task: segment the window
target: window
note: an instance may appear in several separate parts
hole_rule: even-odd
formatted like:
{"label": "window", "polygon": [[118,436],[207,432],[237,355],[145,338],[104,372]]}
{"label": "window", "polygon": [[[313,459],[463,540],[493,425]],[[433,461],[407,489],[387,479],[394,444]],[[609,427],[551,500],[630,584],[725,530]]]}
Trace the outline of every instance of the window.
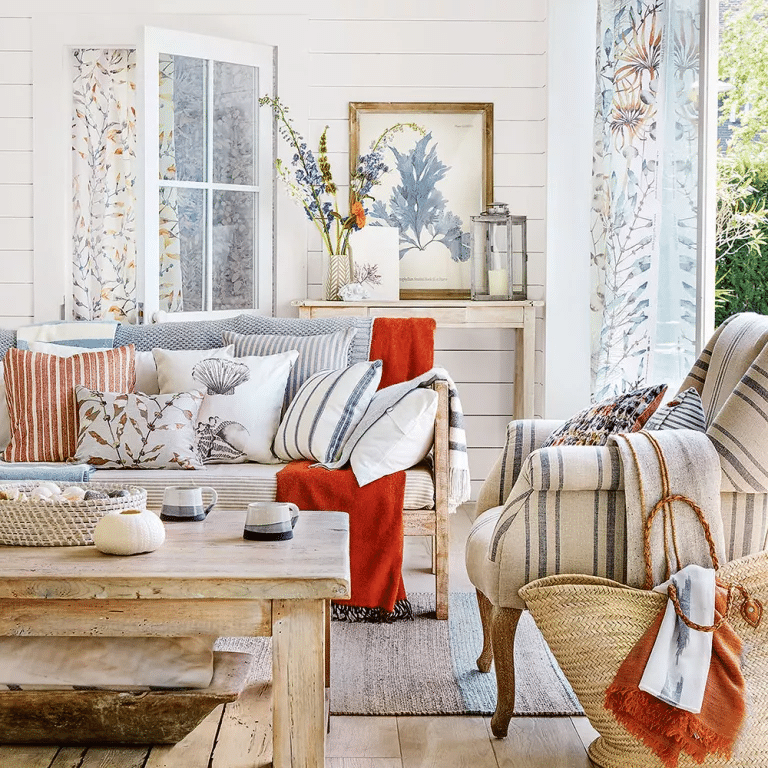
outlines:
{"label": "window", "polygon": [[272,91],[272,48],[147,27],[142,55],[145,117],[144,168],[145,237],[144,310],[149,316],[158,309],[173,312],[238,312],[250,309],[271,310],[272,204],[272,122],[269,110],[259,110],[258,94]]}

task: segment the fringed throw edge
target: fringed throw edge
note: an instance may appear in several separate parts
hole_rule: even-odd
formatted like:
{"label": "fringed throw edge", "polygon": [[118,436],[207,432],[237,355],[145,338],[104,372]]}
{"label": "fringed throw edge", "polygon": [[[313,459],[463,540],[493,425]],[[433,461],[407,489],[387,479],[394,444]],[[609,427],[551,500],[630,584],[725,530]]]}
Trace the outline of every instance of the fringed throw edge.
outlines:
{"label": "fringed throw edge", "polygon": [[396,600],[391,612],[379,607],[374,608],[354,606],[332,602],[331,620],[351,622],[386,623],[391,623],[402,620],[414,620],[413,609],[408,599]]}

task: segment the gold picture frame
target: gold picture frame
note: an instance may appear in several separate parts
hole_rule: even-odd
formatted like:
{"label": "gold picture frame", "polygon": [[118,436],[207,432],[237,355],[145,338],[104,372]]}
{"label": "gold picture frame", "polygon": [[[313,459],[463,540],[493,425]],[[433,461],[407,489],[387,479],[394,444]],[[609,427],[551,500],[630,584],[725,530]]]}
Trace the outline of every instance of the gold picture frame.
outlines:
{"label": "gold picture frame", "polygon": [[[374,202],[368,205],[370,223],[378,222],[400,227],[400,299],[465,299],[470,297],[469,242],[470,216],[482,213],[493,200],[493,103],[463,102],[349,102],[349,140],[350,174],[354,173],[357,159],[386,128],[399,123],[415,123],[424,128],[430,138],[413,131],[402,131],[385,154],[385,161],[390,170],[372,191]],[[392,206],[395,187],[409,187],[406,199],[425,194],[425,189],[440,193],[422,199],[433,207],[432,230],[422,226],[420,217],[407,217],[399,205]],[[415,175],[399,176],[395,151],[403,163],[411,156],[419,170]],[[455,234],[460,221],[460,233]]]}

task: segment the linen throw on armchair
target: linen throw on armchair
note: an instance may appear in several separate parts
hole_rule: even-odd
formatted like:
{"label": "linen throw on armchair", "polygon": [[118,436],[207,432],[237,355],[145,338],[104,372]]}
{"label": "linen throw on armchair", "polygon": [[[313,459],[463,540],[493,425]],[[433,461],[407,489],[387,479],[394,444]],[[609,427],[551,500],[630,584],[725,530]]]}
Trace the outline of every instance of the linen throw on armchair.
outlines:
{"label": "linen throw on armchair", "polygon": [[[381,478],[361,488],[350,468],[331,471],[305,462],[292,462],[277,474],[277,500],[295,503],[301,509],[339,510],[349,513],[350,543],[351,599],[333,602],[333,618],[352,621],[388,621],[413,617],[402,579],[403,527],[402,515],[405,485],[405,472],[401,471]],[[424,374],[433,367],[435,320],[418,318],[396,319],[378,318],[374,321],[371,344],[371,359],[383,359],[383,387]]]}

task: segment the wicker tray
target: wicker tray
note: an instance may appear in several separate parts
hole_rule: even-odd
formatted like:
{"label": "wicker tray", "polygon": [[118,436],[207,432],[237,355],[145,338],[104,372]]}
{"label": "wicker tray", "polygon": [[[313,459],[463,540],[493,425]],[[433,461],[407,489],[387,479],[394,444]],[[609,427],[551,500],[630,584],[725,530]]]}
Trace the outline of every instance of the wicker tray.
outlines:
{"label": "wicker tray", "polygon": [[[126,489],[130,492],[129,496],[73,502],[16,501],[0,500],[0,544],[20,546],[69,546],[93,544],[93,529],[100,518],[107,514],[133,508],[146,508],[146,489],[114,483],[77,483],[61,482],[60,487],[78,486],[90,490],[110,491]],[[16,488],[27,493],[40,482],[0,483],[0,490]]]}

